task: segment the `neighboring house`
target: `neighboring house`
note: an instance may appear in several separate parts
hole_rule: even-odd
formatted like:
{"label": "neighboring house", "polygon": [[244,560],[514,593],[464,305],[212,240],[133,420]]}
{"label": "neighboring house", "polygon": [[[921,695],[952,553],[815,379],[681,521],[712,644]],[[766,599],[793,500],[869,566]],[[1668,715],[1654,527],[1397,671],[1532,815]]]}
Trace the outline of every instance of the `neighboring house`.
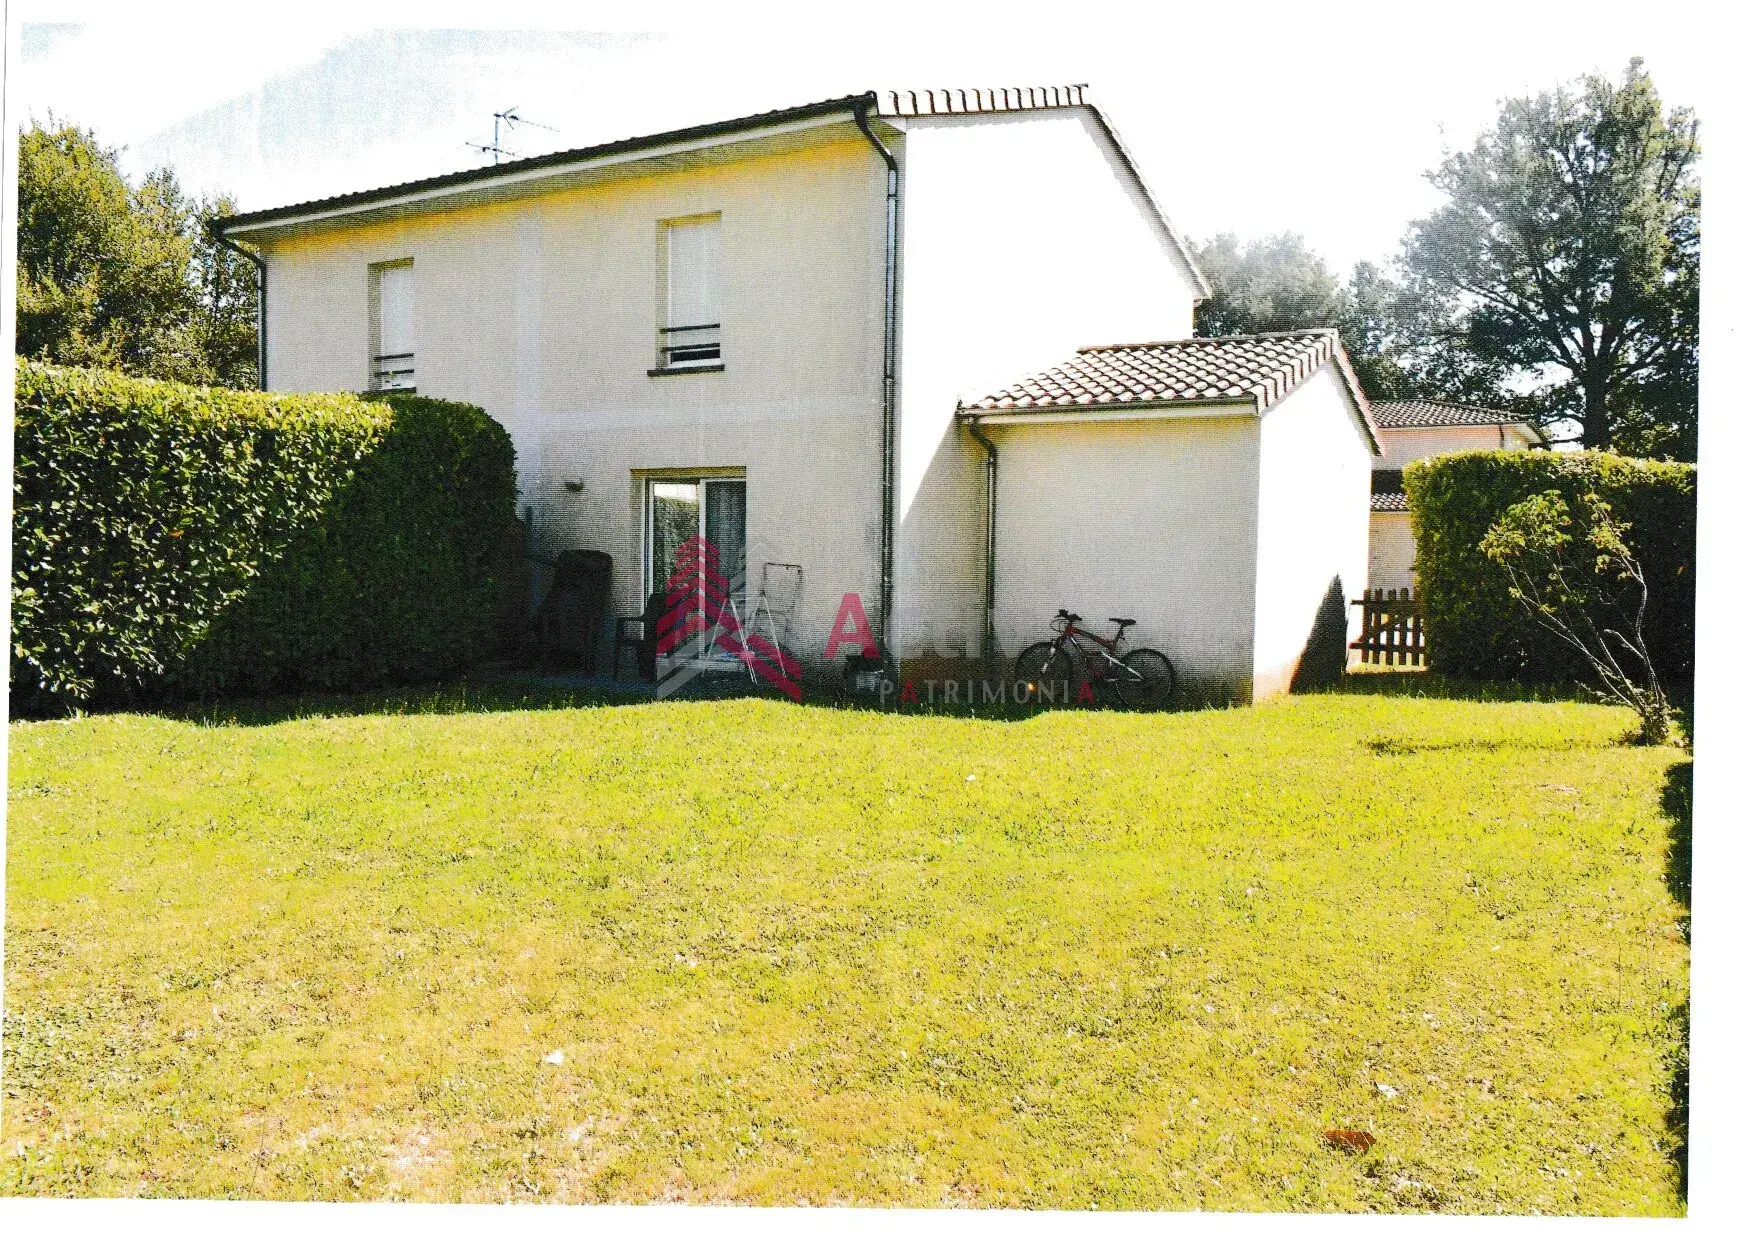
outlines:
{"label": "neighboring house", "polygon": [[[816,675],[846,593],[860,596],[879,639],[905,663],[976,659],[989,625],[1005,658],[1045,632],[1056,607],[1138,618],[1133,640],[1161,648],[1205,695],[1246,700],[1286,685],[1331,592],[1363,585],[1370,419],[1331,333],[1189,345],[1117,409],[1091,394],[1081,429],[1045,416],[973,409],[978,397],[1096,343],[1184,339],[1208,285],[1107,120],[1078,87],[871,93],[237,216],[223,230],[263,260],[265,378],[277,390],[404,388],[480,404],[507,426],[517,447],[520,495],[540,555],[583,546],[613,557],[615,611],[632,615],[668,577],[678,543],[702,534],[752,593],[766,562],[803,566],[789,644]],[[1027,570],[996,564],[997,613],[988,620],[986,453],[968,424],[989,424],[1005,458],[996,526],[1004,553],[1030,557]],[[1054,531],[1050,565],[1004,531]],[[1101,354],[1147,370],[1156,344]],[[1310,514],[1300,534],[1284,512]]]}
{"label": "neighboring house", "polygon": [[1523,450],[1547,446],[1547,439],[1537,427],[1505,411],[1444,402],[1416,401],[1375,402],[1372,406],[1383,454],[1376,466],[1371,495],[1369,578],[1370,589],[1413,590],[1415,549],[1402,475],[1403,467],[1412,461],[1453,452],[1485,450]]}

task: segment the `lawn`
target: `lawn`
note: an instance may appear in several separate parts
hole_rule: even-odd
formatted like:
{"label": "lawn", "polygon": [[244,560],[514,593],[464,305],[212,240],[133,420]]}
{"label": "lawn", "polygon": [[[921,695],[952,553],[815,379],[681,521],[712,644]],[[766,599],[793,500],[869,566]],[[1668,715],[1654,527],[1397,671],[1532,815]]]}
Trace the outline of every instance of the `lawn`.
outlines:
{"label": "lawn", "polygon": [[[1061,711],[1012,721],[867,713],[759,700],[509,710],[500,704],[222,722],[122,714],[10,727],[1,1188],[4,1193],[349,1198],[1673,1214],[1682,1211],[1682,1085],[1688,962],[1684,751],[1625,746],[1629,714],[1580,703],[1438,700],[1361,691],[1232,710],[1155,716]],[[1322,1138],[1333,1127],[1370,1132],[1374,1147],[1352,1153]]]}

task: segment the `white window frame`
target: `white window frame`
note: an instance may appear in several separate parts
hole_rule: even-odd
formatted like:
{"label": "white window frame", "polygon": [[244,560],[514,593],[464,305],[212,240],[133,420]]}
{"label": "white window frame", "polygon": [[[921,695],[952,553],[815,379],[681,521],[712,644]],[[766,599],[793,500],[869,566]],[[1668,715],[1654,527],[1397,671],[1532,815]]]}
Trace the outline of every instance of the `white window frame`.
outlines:
{"label": "white window frame", "polygon": [[[370,265],[368,269],[368,374],[370,391],[416,391],[416,351],[414,347],[415,305],[414,260],[410,257]],[[385,341],[383,282],[388,272],[397,272],[396,281],[405,280],[405,322],[401,325],[408,339]],[[386,343],[407,346],[392,353],[385,353]]]}
{"label": "white window frame", "polygon": [[[660,221],[658,230],[659,286],[656,364],[652,374],[722,370],[723,267],[722,214],[715,212]],[[691,291],[677,288],[677,278],[684,278],[676,260],[675,240],[686,235],[697,239],[701,260],[698,275],[703,287]]]}

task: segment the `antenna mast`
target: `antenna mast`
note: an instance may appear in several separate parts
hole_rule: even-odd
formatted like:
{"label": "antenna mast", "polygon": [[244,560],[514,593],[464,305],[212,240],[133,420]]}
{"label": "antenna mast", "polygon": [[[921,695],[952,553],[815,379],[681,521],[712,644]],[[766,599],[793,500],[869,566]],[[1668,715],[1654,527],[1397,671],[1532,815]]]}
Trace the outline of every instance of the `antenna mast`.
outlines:
{"label": "antenna mast", "polygon": [[501,156],[509,158],[515,157],[516,152],[502,145],[501,128],[507,138],[515,126],[524,125],[557,133],[553,127],[526,119],[518,114],[516,104],[493,114],[494,126],[493,139],[491,145],[469,142],[464,144],[484,154],[491,154],[494,165],[499,164]]}

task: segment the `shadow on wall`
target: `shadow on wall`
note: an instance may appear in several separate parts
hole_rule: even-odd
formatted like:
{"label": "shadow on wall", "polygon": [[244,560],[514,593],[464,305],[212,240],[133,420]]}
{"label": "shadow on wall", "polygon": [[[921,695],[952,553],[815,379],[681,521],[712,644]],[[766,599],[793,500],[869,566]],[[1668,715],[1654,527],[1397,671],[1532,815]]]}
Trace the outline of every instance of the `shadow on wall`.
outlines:
{"label": "shadow on wall", "polygon": [[1348,603],[1341,578],[1334,576],[1317,611],[1308,640],[1298,660],[1290,687],[1291,693],[1312,691],[1335,686],[1343,680],[1347,662]]}

